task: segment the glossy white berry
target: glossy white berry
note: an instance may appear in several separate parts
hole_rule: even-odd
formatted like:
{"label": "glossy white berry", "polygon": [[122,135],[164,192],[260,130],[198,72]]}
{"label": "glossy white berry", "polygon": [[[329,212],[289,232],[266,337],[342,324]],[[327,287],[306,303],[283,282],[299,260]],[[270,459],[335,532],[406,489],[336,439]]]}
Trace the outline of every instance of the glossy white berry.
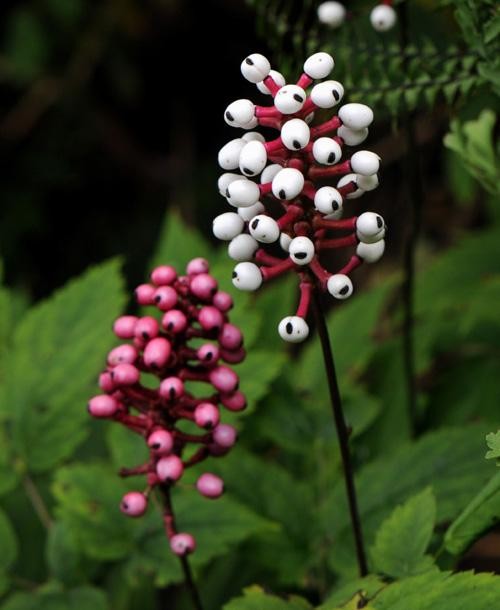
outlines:
{"label": "glossy white berry", "polygon": [[316,84],[311,91],[311,98],[315,105],[321,108],[331,108],[340,102],[344,95],[344,88],[340,82],[331,80]]}
{"label": "glossy white berry", "polygon": [[292,168],[284,168],[277,173],[272,182],[272,191],[275,197],[281,200],[291,200],[298,196],[301,192],[304,186],[304,176],[299,170]]}
{"label": "glossy white berry", "polygon": [[[272,69],[269,74],[269,75],[278,87],[283,87],[286,83],[284,76],[280,73]],[[257,87],[262,94],[269,95],[272,93],[267,86],[262,82],[258,82]]]}
{"label": "glossy white berry", "polygon": [[297,118],[288,121],[284,124],[281,130],[281,138],[285,147],[291,150],[299,150],[305,148],[309,142],[310,138],[310,129],[306,122]]}
{"label": "glossy white berry", "polygon": [[338,111],[338,115],[344,125],[354,130],[359,130],[368,127],[372,122],[374,117],[373,112],[368,106],[358,103],[349,103],[342,106]]}
{"label": "glossy white berry", "polygon": [[261,184],[272,182],[277,173],[283,169],[281,165],[277,164],[271,164],[264,169],[261,175],[260,180]]}
{"label": "glossy white berry", "polygon": [[342,300],[346,299],[350,297],[353,291],[353,286],[352,282],[348,276],[343,274],[334,274],[328,279],[327,286],[328,291],[334,298]]}
{"label": "glossy white berry", "polygon": [[232,275],[232,283],[237,288],[244,291],[255,291],[262,285],[262,275],[258,266],[250,262],[240,262],[234,269]]}
{"label": "glossy white berry", "polygon": [[213,233],[218,239],[227,241],[232,239],[241,233],[244,227],[244,221],[237,213],[231,212],[227,212],[217,216],[213,221]]}
{"label": "glossy white berry", "polygon": [[339,161],[342,155],[342,149],[336,141],[328,137],[321,137],[314,142],[312,151],[314,159],[320,164],[325,165],[334,165]]}
{"label": "glossy white berry", "polygon": [[327,1],[319,5],[317,11],[319,21],[332,28],[339,27],[344,22],[346,14],[346,9],[340,2],[332,1]]}
{"label": "glossy white berry", "polygon": [[254,205],[259,200],[260,192],[258,185],[251,181],[240,177],[240,179],[232,182],[227,187],[225,195],[230,204],[236,207],[246,207]]}
{"label": "glossy white berry", "polygon": [[240,66],[241,72],[245,79],[253,83],[258,83],[266,78],[271,70],[271,65],[267,58],[260,54],[254,53],[244,59]]}
{"label": "glossy white berry", "polygon": [[248,261],[252,259],[254,254],[258,247],[258,243],[252,236],[245,233],[237,235],[230,243],[228,247],[228,254],[231,259],[238,261]]}
{"label": "glossy white berry", "polygon": [[292,238],[286,233],[282,232],[280,236],[280,245],[283,250],[287,252],[289,251],[289,247],[292,240]]}
{"label": "glossy white berry", "polygon": [[264,243],[272,243],[278,240],[280,235],[280,230],[276,221],[268,215],[258,215],[251,220],[249,224],[249,230],[252,237],[258,241]]}
{"label": "glossy white berry", "polygon": [[377,242],[384,238],[385,234],[385,222],[381,216],[372,212],[365,212],[358,217],[356,224],[356,230],[357,236],[360,241],[368,244]]}
{"label": "glossy white berry", "polygon": [[343,187],[352,182],[357,186],[356,190],[346,195],[345,198],[350,199],[356,199],[362,196],[366,192],[357,185],[357,175],[353,173],[345,175],[341,178],[337,184],[337,189]]}
{"label": "glossy white berry", "polygon": [[230,126],[242,127],[251,122],[255,114],[255,106],[249,99],[240,99],[230,104],[226,109],[224,113],[224,119]]}
{"label": "glossy white berry", "polygon": [[257,141],[264,143],[265,139],[263,135],[258,132],[253,131],[245,133],[244,133],[241,138],[242,139],[246,142]]}
{"label": "glossy white berry", "polygon": [[383,239],[377,242],[368,244],[366,243],[360,242],[357,247],[356,252],[357,256],[364,260],[365,262],[370,263],[374,263],[378,261],[382,256],[384,252],[385,248],[385,242]]}
{"label": "glossy white berry", "polygon": [[296,343],[304,341],[308,336],[309,332],[309,328],[305,320],[298,316],[287,316],[279,322],[278,331],[281,338],[287,342]]}
{"label": "glossy white berry", "polygon": [[310,263],[314,256],[315,250],[313,242],[307,237],[303,236],[293,238],[289,246],[289,254],[294,263],[301,265],[305,265]]}
{"label": "glossy white berry", "polygon": [[377,173],[379,171],[380,163],[380,157],[376,154],[370,151],[358,151],[351,156],[351,167],[354,172],[363,176],[370,176]]}
{"label": "glossy white berry", "polygon": [[239,167],[243,174],[247,176],[254,176],[261,173],[265,167],[267,162],[267,153],[264,144],[261,142],[255,140],[245,144],[240,152],[239,161]]}
{"label": "glossy white berry", "polygon": [[247,142],[241,138],[236,138],[227,143],[226,145],[221,148],[218,154],[218,162],[221,167],[226,170],[233,170],[239,168],[239,160],[241,151]]}
{"label": "glossy white berry", "polygon": [[241,180],[242,178],[241,174],[229,173],[224,173],[219,177],[217,185],[219,191],[222,196],[226,197],[226,192],[229,185],[233,182],[237,180]]}
{"label": "glossy white berry", "polygon": [[325,186],[317,190],[314,199],[315,208],[321,213],[327,215],[337,213],[342,211],[343,198],[337,189],[329,186]]}
{"label": "glossy white berry", "polygon": [[334,60],[332,56],[324,52],[318,52],[309,57],[305,62],[303,67],[305,74],[306,74],[313,79],[320,79],[325,78],[330,74],[334,67]]}
{"label": "glossy white berry", "polygon": [[247,130],[251,130],[255,129],[258,125],[258,121],[257,117],[254,116],[249,122],[238,125],[241,128]]}
{"label": "glossy white berry", "polygon": [[362,175],[358,175],[356,179],[357,185],[365,191],[371,191],[377,188],[379,184],[378,174],[368,175],[369,176]]}
{"label": "glossy white berry", "polygon": [[275,105],[279,112],[286,115],[295,113],[301,110],[306,100],[306,93],[303,89],[295,85],[284,85],[277,93],[274,99]]}
{"label": "glossy white berry", "polygon": [[370,16],[370,20],[373,27],[376,31],[384,32],[392,28],[395,24],[397,19],[397,15],[395,11],[391,6],[385,5],[377,5],[372,9]]}
{"label": "glossy white berry", "polygon": [[337,133],[338,136],[341,137],[348,146],[354,146],[358,145],[364,141],[368,136],[369,132],[368,128],[366,128],[355,130],[350,128],[345,125],[343,125],[338,128]]}
{"label": "glossy white berry", "polygon": [[251,206],[245,207],[239,207],[237,212],[240,217],[245,221],[250,221],[252,218],[261,213],[265,210],[265,206],[259,201]]}

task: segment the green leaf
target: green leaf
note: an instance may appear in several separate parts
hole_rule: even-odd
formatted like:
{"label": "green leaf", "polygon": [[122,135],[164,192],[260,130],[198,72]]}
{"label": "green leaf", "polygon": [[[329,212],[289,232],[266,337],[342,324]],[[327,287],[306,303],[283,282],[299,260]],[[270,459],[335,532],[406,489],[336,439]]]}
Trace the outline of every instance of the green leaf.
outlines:
{"label": "green leaf", "polygon": [[105,596],[103,592],[93,587],[86,586],[67,591],[42,591],[38,593],[16,593],[11,596],[0,606],[0,610],[108,610],[108,604]]}
{"label": "green leaf", "polygon": [[8,442],[6,433],[2,424],[0,424],[0,495],[7,493],[13,489],[17,483],[18,479],[18,475],[12,461],[10,443]]}
{"label": "green leaf", "polygon": [[500,459],[500,429],[495,433],[490,433],[486,435],[486,442],[489,449],[484,457],[487,459]]}
{"label": "green leaf", "polygon": [[95,388],[97,375],[114,340],[111,330],[112,321],[121,312],[124,302],[123,286],[119,270],[119,262],[115,260],[92,269],[57,292],[49,299],[31,309],[16,329],[7,372],[6,397],[13,422],[13,437],[16,449],[32,472],[41,472],[51,469],[60,461],[70,456],[86,436],[89,420],[85,405]]}
{"label": "green leaf", "polygon": [[0,573],[8,570],[16,560],[18,553],[18,544],[16,535],[10,521],[5,513],[0,508]]}
{"label": "green leaf", "polygon": [[124,467],[132,467],[138,464],[145,463],[149,458],[149,453],[148,448],[142,436],[132,432],[124,426],[117,425],[112,421],[107,428],[106,441],[112,457],[112,462],[117,469]]}
{"label": "green leaf", "polygon": [[82,568],[82,556],[78,548],[77,541],[63,522],[54,522],[48,532],[46,551],[46,562],[52,576],[65,585],[75,585],[84,580],[84,574]]}
{"label": "green leaf", "polygon": [[424,556],[431,539],[435,523],[436,513],[436,502],[430,487],[419,494],[412,497],[404,504],[397,507],[393,512],[382,524],[377,532],[374,545],[371,550],[372,559],[376,570],[394,578],[402,578],[420,573],[427,570],[433,566],[432,558]]}
{"label": "green leaf", "polygon": [[22,8],[15,11],[8,20],[6,30],[5,53],[8,59],[13,79],[22,83],[29,82],[42,72],[47,62],[49,47],[49,38],[35,12],[26,8]]}
{"label": "green leaf", "polygon": [[359,594],[369,599],[385,586],[382,580],[377,576],[372,574],[362,578],[358,578],[349,582],[337,589],[329,595],[325,601],[317,610],[331,610],[336,607],[345,605],[354,597],[359,597]]}
{"label": "green leaf", "polygon": [[210,255],[211,249],[208,243],[199,233],[196,229],[186,224],[182,219],[178,210],[172,209],[166,215],[161,229],[157,248],[149,267],[150,270],[159,265],[173,265],[177,270],[179,274],[182,274],[187,263],[194,258],[201,257],[210,259]]}
{"label": "green leaf", "polygon": [[286,600],[280,598],[273,595],[267,595],[260,587],[255,586],[244,589],[244,596],[233,600],[224,606],[223,610],[312,610],[312,606],[304,599],[293,596]]}
{"label": "green leaf", "polygon": [[446,532],[445,539],[445,545],[447,550],[451,553],[457,555],[465,551],[478,536],[492,527],[500,521],[500,473],[497,473],[467,506]]}
{"label": "green leaf", "polygon": [[[247,398],[248,405],[253,408],[260,399],[266,395],[273,381],[281,371],[287,362],[286,354],[267,351],[261,351],[254,349],[248,352],[245,359],[236,369],[241,381],[240,386]],[[254,409],[250,409],[246,412],[250,412]]]}

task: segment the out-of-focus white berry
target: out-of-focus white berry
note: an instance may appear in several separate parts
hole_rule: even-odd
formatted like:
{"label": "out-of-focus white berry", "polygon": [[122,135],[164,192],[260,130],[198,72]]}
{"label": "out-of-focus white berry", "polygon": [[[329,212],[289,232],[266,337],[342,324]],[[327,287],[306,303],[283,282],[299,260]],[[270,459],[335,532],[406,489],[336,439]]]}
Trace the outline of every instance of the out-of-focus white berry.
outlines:
{"label": "out-of-focus white berry", "polygon": [[372,123],[374,117],[372,109],[366,105],[358,103],[349,103],[342,106],[338,111],[338,115],[344,125],[354,130],[358,130],[366,128]]}
{"label": "out-of-focus white berry", "polygon": [[[287,83],[283,75],[275,70],[271,70],[268,76],[271,77],[278,87],[282,87]],[[267,86],[262,82],[258,82],[257,87],[261,93],[267,95],[271,95],[271,92]]]}
{"label": "out-of-focus white berry", "polygon": [[259,200],[260,192],[258,185],[251,181],[246,179],[232,181],[227,187],[225,195],[230,204],[236,207],[248,207],[254,205]]}
{"label": "out-of-focus white berry", "polygon": [[279,172],[284,168],[278,164],[271,164],[264,169],[261,175],[260,180],[261,184],[263,184],[271,182],[277,174]]}
{"label": "out-of-focus white berry", "polygon": [[286,233],[282,232],[280,236],[280,245],[283,250],[287,252],[289,251],[289,247],[292,240],[292,238]]}
{"label": "out-of-focus white berry", "polygon": [[354,146],[358,145],[364,141],[368,136],[369,132],[368,128],[356,130],[350,128],[345,125],[341,125],[337,131],[337,135],[343,139],[345,143],[349,146]]}
{"label": "out-of-focus white berry", "polygon": [[251,122],[255,117],[255,106],[251,100],[245,99],[240,99],[233,102],[227,107],[224,113],[224,118],[227,123],[232,126],[241,127]]}
{"label": "out-of-focus white berry", "polygon": [[349,194],[345,195],[345,198],[350,199],[356,199],[362,196],[366,192],[357,185],[357,174],[351,173],[342,177],[337,184],[337,188],[339,189],[344,186],[352,182],[357,186],[356,190]]}
{"label": "out-of-focus white berry", "polygon": [[365,191],[371,191],[377,188],[379,184],[379,179],[377,174],[376,174],[366,176],[364,175],[358,175],[356,179],[357,185]]}
{"label": "out-of-focus white berry", "polygon": [[290,150],[300,150],[308,145],[310,138],[310,130],[306,122],[297,118],[287,121],[283,126],[280,134],[284,145]]}
{"label": "out-of-focus white berry", "polygon": [[372,212],[365,212],[358,217],[356,224],[356,233],[359,240],[364,243],[371,244],[379,241],[384,238],[386,229],[384,220],[380,215]]}
{"label": "out-of-focus white berry", "polygon": [[339,161],[342,155],[342,150],[339,144],[331,138],[327,137],[321,137],[314,142],[312,151],[314,159],[319,163],[323,165],[334,165]]}
{"label": "out-of-focus white berry", "polygon": [[262,285],[262,275],[258,266],[250,262],[240,262],[234,269],[232,275],[232,283],[237,288],[244,291],[255,291]]}
{"label": "out-of-focus white berry", "polygon": [[238,235],[229,243],[228,252],[229,257],[237,261],[250,261],[258,247],[258,243],[252,236],[245,233]]}
{"label": "out-of-focus white berry", "polygon": [[213,221],[213,233],[218,239],[227,241],[232,239],[241,233],[244,227],[244,221],[237,213],[231,212],[227,212],[217,216]]}
{"label": "out-of-focus white berry", "polygon": [[258,121],[257,117],[254,116],[249,122],[238,125],[241,128],[247,130],[251,130],[255,129],[258,125]]}
{"label": "out-of-focus white berry", "polygon": [[245,221],[249,221],[257,215],[265,211],[265,206],[259,201],[254,204],[250,206],[244,207],[239,207],[237,211],[240,217]]}
{"label": "out-of-focus white berry", "polygon": [[324,78],[330,74],[334,67],[334,60],[332,56],[324,52],[318,52],[309,57],[305,62],[303,68],[305,73],[312,79],[320,79]]}
{"label": "out-of-focus white berry", "polygon": [[380,157],[376,154],[370,151],[358,151],[352,155],[350,162],[351,162],[351,167],[354,172],[363,176],[371,176],[379,171],[380,163]]}
{"label": "out-of-focus white berry", "polygon": [[340,102],[344,95],[344,88],[341,83],[337,81],[329,80],[330,81],[325,81],[314,86],[311,91],[311,98],[315,105],[321,108],[331,108]]}
{"label": "out-of-focus white berry", "polygon": [[319,21],[332,28],[337,28],[344,22],[346,14],[346,9],[340,2],[332,1],[327,1],[319,4],[317,11]]}
{"label": "out-of-focus white berry", "polygon": [[305,265],[310,263],[314,256],[315,250],[313,242],[307,237],[303,236],[293,238],[289,246],[289,254],[294,263],[301,265]]}
{"label": "out-of-focus white berry", "polygon": [[383,255],[385,248],[385,241],[382,239],[377,242],[368,244],[366,243],[360,242],[357,247],[356,252],[357,256],[364,260],[365,262],[370,263],[374,263],[378,261]]}
{"label": "out-of-focus white berry", "polygon": [[244,78],[253,83],[258,83],[266,78],[271,70],[271,65],[267,58],[260,54],[254,53],[245,58],[241,64],[240,68]]}
{"label": "out-of-focus white berry", "polygon": [[217,183],[219,192],[222,196],[226,197],[226,192],[229,185],[233,182],[237,180],[241,180],[243,178],[240,174],[230,173],[223,173],[219,178]]}
{"label": "out-of-focus white berry", "polygon": [[397,15],[395,10],[391,6],[385,5],[378,5],[373,8],[370,14],[370,20],[372,25],[375,30],[380,32],[384,32],[392,28],[395,24],[397,20]]}
{"label": "out-of-focus white berry", "polygon": [[291,200],[298,196],[301,192],[304,186],[304,176],[299,170],[292,168],[284,168],[277,173],[272,182],[272,191],[275,197],[281,200]]}
{"label": "out-of-focus white berry", "polygon": [[278,326],[278,333],[283,340],[293,343],[299,343],[305,340],[308,336],[309,332],[309,328],[305,320],[298,316],[288,316],[281,320]]}
{"label": "out-of-focus white berry", "polygon": [[264,144],[259,141],[255,140],[244,144],[244,145],[240,152],[239,159],[239,167],[242,173],[247,176],[254,176],[261,173],[265,167],[267,162],[267,153]]}
{"label": "out-of-focus white berry", "polygon": [[280,233],[279,227],[276,221],[268,215],[258,215],[251,220],[249,224],[249,230],[252,237],[258,241],[264,243],[272,243],[278,240]]}
{"label": "out-of-focus white berry", "polygon": [[241,138],[242,139],[246,142],[257,141],[264,143],[265,142],[265,138],[262,134],[258,132],[252,131],[253,132],[248,132],[243,134]]}
{"label": "out-of-focus white berry", "polygon": [[352,282],[348,276],[343,274],[333,274],[329,279],[327,283],[327,287],[328,291],[334,298],[342,300],[346,299],[351,296],[353,290],[353,286]]}
{"label": "out-of-focus white berry", "polygon": [[242,148],[245,146],[245,141],[241,138],[237,138],[230,141],[219,150],[218,157],[218,162],[221,168],[225,170],[233,170],[239,168],[239,159]]}
{"label": "out-of-focus white berry", "polygon": [[329,186],[325,186],[317,190],[314,199],[315,208],[321,213],[327,215],[333,214],[342,211],[343,198],[337,189]]}
{"label": "out-of-focus white berry", "polygon": [[296,85],[284,85],[277,93],[274,99],[275,105],[279,112],[283,114],[293,114],[301,110],[306,100],[306,94],[304,90]]}

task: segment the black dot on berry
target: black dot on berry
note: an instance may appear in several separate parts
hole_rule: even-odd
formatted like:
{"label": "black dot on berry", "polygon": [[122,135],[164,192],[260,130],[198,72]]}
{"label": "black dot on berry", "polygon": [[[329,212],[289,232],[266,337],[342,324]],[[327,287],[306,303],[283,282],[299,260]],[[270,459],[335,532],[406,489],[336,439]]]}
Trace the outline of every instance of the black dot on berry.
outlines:
{"label": "black dot on berry", "polygon": [[242,172],[247,175],[251,176],[252,175],[252,171],[250,169],[246,168],[242,168]]}
{"label": "black dot on berry", "polygon": [[349,291],[349,287],[350,286],[346,285],[339,290],[339,294],[344,295],[346,295]]}
{"label": "black dot on berry", "polygon": [[327,163],[332,164],[335,160],[335,154],[336,153],[332,152],[328,155],[327,162]]}
{"label": "black dot on berry", "polygon": [[226,117],[228,121],[232,122],[234,121],[234,117],[232,115],[229,111],[227,111],[225,117],[226,115]]}
{"label": "black dot on berry", "polygon": [[293,143],[292,142],[294,148],[298,150],[299,149],[301,148],[300,142],[298,140],[294,140]]}
{"label": "black dot on berry", "polygon": [[167,325],[167,330],[172,331],[174,328],[174,324],[175,323],[171,322]]}
{"label": "black dot on berry", "polygon": [[213,353],[212,352],[208,352],[205,357],[205,360],[208,361],[212,359],[213,355]]}
{"label": "black dot on berry", "polygon": [[157,450],[161,448],[161,444],[157,442],[155,444],[154,442],[151,446],[152,449]]}
{"label": "black dot on berry", "polygon": [[230,198],[230,192],[228,187],[225,192],[226,196],[226,198]]}
{"label": "black dot on berry", "polygon": [[333,89],[332,93],[335,100],[338,102],[340,98],[340,95],[338,91],[334,89]]}
{"label": "black dot on berry", "polygon": [[298,252],[296,253],[295,254],[295,258],[299,259],[300,260],[305,259],[307,255],[307,253],[303,252]]}
{"label": "black dot on berry", "polygon": [[124,502],[122,502],[122,507],[124,510],[128,510],[129,506],[128,507],[128,503]]}
{"label": "black dot on berry", "polygon": [[145,331],[143,332],[142,333],[142,337],[147,340],[149,339],[149,334]]}
{"label": "black dot on berry", "polygon": [[232,277],[233,279],[237,277],[237,272],[233,271],[232,273]]}
{"label": "black dot on berry", "polygon": [[287,334],[292,334],[293,332],[293,326],[291,322],[288,322],[285,327]]}
{"label": "black dot on berry", "polygon": [[284,189],[281,189],[278,194],[280,199],[286,199],[286,193]]}
{"label": "black dot on berry", "polygon": [[254,63],[253,60],[249,57],[247,57],[245,61],[247,64],[251,66],[255,64]]}
{"label": "black dot on berry", "polygon": [[154,298],[155,303],[159,303],[161,300],[161,296],[159,295]]}
{"label": "black dot on berry", "polygon": [[332,208],[335,212],[336,211],[339,209],[339,205],[338,202],[334,201],[332,203]]}
{"label": "black dot on berry", "polygon": [[298,94],[294,94],[293,97],[295,100],[301,103],[303,103],[304,100],[302,96]]}
{"label": "black dot on berry", "polygon": [[171,399],[174,399],[176,395],[176,392],[174,388],[172,386],[169,390],[169,395]]}
{"label": "black dot on berry", "polygon": [[259,219],[256,219],[252,221],[251,225],[252,229],[256,229],[259,223]]}
{"label": "black dot on berry", "polygon": [[379,216],[377,216],[377,224],[378,228],[382,228],[383,226],[383,221],[381,217]]}

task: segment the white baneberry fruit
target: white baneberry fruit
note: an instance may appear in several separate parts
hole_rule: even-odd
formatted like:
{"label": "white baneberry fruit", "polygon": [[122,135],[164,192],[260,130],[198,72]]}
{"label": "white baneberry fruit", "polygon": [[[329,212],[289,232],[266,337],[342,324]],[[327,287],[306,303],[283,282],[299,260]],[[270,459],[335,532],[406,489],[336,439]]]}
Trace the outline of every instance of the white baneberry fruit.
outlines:
{"label": "white baneberry fruit", "polygon": [[251,206],[245,207],[238,207],[238,213],[244,221],[249,221],[257,215],[265,211],[265,206],[259,201]]}
{"label": "white baneberry fruit", "polygon": [[240,262],[234,269],[232,275],[232,282],[235,287],[243,291],[255,291],[261,286],[263,278],[258,266],[250,262]]}
{"label": "white baneberry fruit", "polygon": [[227,188],[225,194],[227,199],[230,204],[236,207],[246,207],[254,205],[259,200],[260,192],[258,185],[251,181],[240,177],[240,180],[236,180],[230,183]]}
{"label": "white baneberry fruit", "polygon": [[[284,76],[280,73],[274,70],[270,70],[269,75],[279,88],[283,87],[286,83]],[[257,87],[261,93],[267,95],[271,95],[271,92],[264,82],[258,82]]]}
{"label": "white baneberry fruit", "polygon": [[336,1],[327,1],[319,4],[317,11],[319,21],[332,28],[337,28],[344,23],[346,12],[344,5]]}
{"label": "white baneberry fruit", "polygon": [[376,154],[370,151],[361,150],[353,154],[350,160],[352,171],[363,176],[370,176],[377,173],[380,167],[380,157]]}
{"label": "white baneberry fruit", "polygon": [[294,263],[300,265],[306,265],[310,263],[314,256],[315,250],[313,242],[307,237],[303,236],[293,238],[289,246],[289,254]]}
{"label": "white baneberry fruit", "polygon": [[243,174],[247,176],[254,176],[261,173],[265,167],[267,162],[267,153],[263,143],[256,140],[246,143],[243,147],[240,153],[239,160],[239,167]]}
{"label": "white baneberry fruit", "polygon": [[309,328],[305,320],[298,316],[288,316],[281,320],[278,326],[278,332],[281,338],[287,342],[296,343],[304,341],[308,336],[309,332]]}
{"label": "white baneberry fruit", "polygon": [[395,24],[397,20],[397,15],[395,10],[390,6],[381,4],[374,7],[370,14],[370,20],[373,27],[376,31],[383,32],[391,29]]}
{"label": "white baneberry fruit", "polygon": [[281,138],[285,147],[291,150],[299,150],[305,148],[309,142],[310,138],[310,129],[306,122],[300,119],[291,119],[284,124],[281,130]]}
{"label": "white baneberry fruit", "polygon": [[321,108],[331,108],[338,104],[342,99],[344,95],[344,88],[341,83],[337,81],[329,80],[315,85],[311,91],[311,98],[315,105]]}
{"label": "white baneberry fruit", "polygon": [[254,53],[246,57],[242,62],[240,68],[241,72],[245,79],[253,83],[257,83],[265,79],[271,71],[271,67],[270,63],[266,57],[258,53]]}
{"label": "white baneberry fruit", "polygon": [[343,198],[342,197],[338,190],[333,187],[325,186],[317,190],[314,199],[315,208],[322,214],[329,215],[337,213],[342,211]]}
{"label": "white baneberry fruit", "polygon": [[356,231],[358,239],[362,242],[369,244],[377,242],[384,238],[386,229],[384,220],[380,215],[372,212],[365,212],[359,216],[356,222]]}
{"label": "white baneberry fruit", "polygon": [[241,137],[245,142],[258,141],[263,143],[266,141],[265,140],[264,136],[260,133],[255,131],[251,131],[251,132],[244,133]]}
{"label": "white baneberry fruit", "polygon": [[346,175],[341,178],[337,184],[337,188],[339,189],[343,187],[352,182],[357,186],[356,190],[349,194],[345,195],[345,198],[350,199],[356,199],[362,196],[366,192],[357,185],[357,175],[352,173]]}
{"label": "white baneberry fruit", "polygon": [[374,117],[373,112],[368,106],[358,103],[349,103],[342,106],[338,111],[338,115],[344,125],[354,130],[359,130],[368,127],[372,122]]}
{"label": "white baneberry fruit", "polygon": [[218,154],[218,160],[219,166],[225,170],[233,170],[239,168],[239,160],[241,151],[246,143],[242,138],[235,138],[221,148]]}
{"label": "white baneberry fruit", "polygon": [[368,136],[369,132],[368,128],[366,128],[355,130],[350,128],[345,125],[341,125],[337,131],[337,135],[343,139],[345,143],[349,146],[354,146],[358,145],[364,141]]}
{"label": "white baneberry fruit", "polygon": [[244,221],[237,213],[231,212],[227,212],[217,216],[213,221],[213,232],[214,236],[221,240],[231,240],[242,232],[244,225]]}
{"label": "white baneberry fruit", "polygon": [[280,235],[280,230],[276,221],[272,218],[266,215],[258,215],[249,222],[249,230],[252,237],[258,241],[264,243],[272,243],[278,240]]}
{"label": "white baneberry fruit", "polygon": [[274,100],[277,110],[283,114],[293,114],[299,112],[302,108],[306,100],[306,95],[305,90],[296,85],[286,85],[277,92]]}
{"label": "white baneberry fruit", "polygon": [[289,251],[289,247],[292,240],[291,236],[286,233],[282,232],[280,236],[280,245],[283,250],[287,252]]}
{"label": "white baneberry fruit", "polygon": [[249,99],[240,99],[230,104],[226,109],[224,113],[224,118],[227,124],[238,127],[242,127],[245,125],[250,123],[255,117],[255,105]]}
{"label": "white baneberry fruit", "polygon": [[334,165],[339,161],[342,155],[342,150],[339,144],[334,139],[327,137],[321,137],[314,142],[312,151],[314,159],[319,163],[323,165]]}
{"label": "white baneberry fruit", "polygon": [[255,129],[258,125],[258,121],[257,117],[254,116],[249,122],[238,125],[238,127],[239,127],[246,130],[251,130]]}
{"label": "white baneberry fruit", "polygon": [[309,57],[305,62],[303,67],[304,73],[313,79],[320,79],[325,78],[330,74],[334,67],[334,60],[332,56],[324,52],[318,52]]}
{"label": "white baneberry fruit", "polygon": [[219,177],[218,182],[218,190],[222,196],[226,197],[226,191],[230,183],[243,178],[240,174],[230,173],[224,173]]}
{"label": "white baneberry fruit", "polygon": [[328,291],[334,298],[342,300],[346,299],[350,297],[353,291],[353,286],[352,282],[348,276],[343,274],[334,274],[328,279],[327,286]]}
{"label": "white baneberry fruit", "polygon": [[230,243],[228,247],[228,253],[229,257],[238,262],[249,261],[253,258],[255,252],[259,246],[257,241],[252,236],[245,233],[236,236]]}
{"label": "white baneberry fruit", "polygon": [[284,168],[277,173],[272,182],[272,191],[275,197],[281,200],[291,200],[298,196],[301,192],[304,186],[304,176],[299,170],[292,168]]}
{"label": "white baneberry fruit", "polygon": [[379,184],[378,174],[368,175],[369,176],[362,175],[358,175],[356,179],[357,185],[365,191],[371,191],[377,188]]}
{"label": "white baneberry fruit", "polygon": [[384,252],[385,248],[385,242],[383,239],[379,241],[374,243],[366,243],[360,242],[356,248],[356,252],[357,256],[363,260],[368,263],[374,263],[378,261],[382,256]]}
{"label": "white baneberry fruit", "polygon": [[271,182],[277,174],[277,173],[283,169],[282,165],[276,164],[271,164],[264,169],[262,173],[259,181],[263,184]]}

